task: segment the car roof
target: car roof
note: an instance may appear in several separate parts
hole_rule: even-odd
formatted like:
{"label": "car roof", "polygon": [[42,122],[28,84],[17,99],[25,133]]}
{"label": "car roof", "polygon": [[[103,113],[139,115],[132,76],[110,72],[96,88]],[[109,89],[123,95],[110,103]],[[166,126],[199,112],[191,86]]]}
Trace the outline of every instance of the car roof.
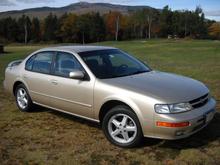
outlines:
{"label": "car roof", "polygon": [[98,46],[78,45],[77,46],[73,45],[74,46],[59,46],[51,47],[40,49],[40,51],[69,51],[78,53],[83,52],[91,51],[100,50],[113,49],[117,49],[113,47],[102,46]]}

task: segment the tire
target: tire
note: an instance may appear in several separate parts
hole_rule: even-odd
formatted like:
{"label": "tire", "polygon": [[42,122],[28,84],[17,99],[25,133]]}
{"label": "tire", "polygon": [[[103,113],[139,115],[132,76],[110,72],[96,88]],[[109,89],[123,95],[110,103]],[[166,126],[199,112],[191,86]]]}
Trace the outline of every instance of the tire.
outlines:
{"label": "tire", "polygon": [[143,138],[143,135],[140,123],[139,122],[138,118],[134,112],[127,106],[121,105],[113,107],[111,110],[110,109],[104,117],[102,124],[102,128],[105,135],[108,140],[113,144],[117,146],[126,148],[130,148],[138,146]]}
{"label": "tire", "polygon": [[17,86],[15,92],[15,96],[17,107],[18,107],[20,111],[24,112],[28,112],[32,110],[33,106],[33,104],[28,92],[27,88],[22,84],[21,84]]}

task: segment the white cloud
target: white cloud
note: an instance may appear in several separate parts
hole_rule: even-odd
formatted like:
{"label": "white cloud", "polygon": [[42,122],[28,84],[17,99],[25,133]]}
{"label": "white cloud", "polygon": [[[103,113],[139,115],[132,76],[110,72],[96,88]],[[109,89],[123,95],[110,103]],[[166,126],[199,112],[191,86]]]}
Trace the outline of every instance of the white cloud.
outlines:
{"label": "white cloud", "polygon": [[13,6],[17,5],[21,3],[28,4],[39,3],[43,3],[43,4],[47,3],[51,3],[55,1],[56,0],[0,0],[0,6]]}
{"label": "white cloud", "polygon": [[0,0],[0,6],[11,6],[16,5],[10,0]]}
{"label": "white cloud", "polygon": [[220,10],[215,10],[211,11],[206,11],[204,12],[206,16],[220,16]]}
{"label": "white cloud", "polygon": [[47,3],[54,2],[54,0],[16,0],[16,2],[29,3]]}
{"label": "white cloud", "polygon": [[132,0],[79,0],[79,2],[83,2],[96,3],[110,3],[125,4],[126,6],[126,3],[130,3],[135,1]]}
{"label": "white cloud", "polygon": [[[63,1],[56,0],[0,0],[0,6],[19,6],[24,4],[26,5],[43,4],[53,3],[55,2],[59,4],[63,3],[62,2]],[[108,3],[119,4],[123,4],[128,5],[134,2],[133,0],[63,0],[64,3],[65,2],[69,2],[69,4],[72,3],[81,2],[98,3]],[[138,1],[140,0],[136,0]]]}

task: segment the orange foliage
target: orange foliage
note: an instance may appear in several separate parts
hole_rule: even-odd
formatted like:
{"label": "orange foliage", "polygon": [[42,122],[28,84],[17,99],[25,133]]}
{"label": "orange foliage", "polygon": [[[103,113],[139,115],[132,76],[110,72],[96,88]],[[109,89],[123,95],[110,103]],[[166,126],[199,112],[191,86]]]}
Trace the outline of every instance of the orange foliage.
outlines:
{"label": "orange foliage", "polygon": [[122,16],[120,12],[115,11],[113,12],[109,12],[109,13],[105,15],[106,26],[107,32],[111,34],[112,35],[114,35],[116,31],[116,23],[118,16],[119,18],[119,24],[121,24],[120,21],[121,23],[121,18]]}

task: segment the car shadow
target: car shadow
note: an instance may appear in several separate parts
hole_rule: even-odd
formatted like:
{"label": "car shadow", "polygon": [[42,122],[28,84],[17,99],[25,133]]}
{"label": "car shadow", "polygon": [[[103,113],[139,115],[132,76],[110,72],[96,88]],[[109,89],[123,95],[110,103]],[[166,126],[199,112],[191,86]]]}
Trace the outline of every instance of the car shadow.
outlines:
{"label": "car shadow", "polygon": [[38,105],[34,105],[36,106],[28,113],[38,113],[45,112],[58,116],[56,117],[61,117],[66,119],[69,120],[76,122],[78,122],[82,124],[85,124],[92,127],[96,127],[101,129],[101,127],[99,123],[92,121],[88,120],[72,115],[58,111],[48,108]]}
{"label": "car shadow", "polygon": [[71,120],[75,122],[76,122],[87,125],[87,126],[94,127],[101,129],[101,128],[100,124],[94,121],[84,119],[76,116],[61,112],[53,110],[50,110],[49,113],[50,113],[57,116],[62,117],[66,119]]}
{"label": "car shadow", "polygon": [[[144,138],[142,142],[138,147],[138,148],[149,147],[158,146],[156,147],[175,149],[181,149],[198,148],[207,145],[207,144],[220,138],[220,112],[217,112],[214,118],[210,124],[202,130],[191,136],[183,139],[175,140],[165,140],[150,138]],[[81,118],[76,116],[71,115],[61,112],[39,106],[38,106],[31,112],[35,113],[42,112],[46,112],[50,113],[59,117],[62,117],[69,120],[83,124],[84,124],[90,127],[94,127],[100,129],[101,129],[101,125],[99,123]]]}
{"label": "car shadow", "polygon": [[53,110],[45,107],[44,107],[36,105],[35,104],[33,110],[32,108],[30,112],[27,113],[35,113],[48,112],[52,111]]}

